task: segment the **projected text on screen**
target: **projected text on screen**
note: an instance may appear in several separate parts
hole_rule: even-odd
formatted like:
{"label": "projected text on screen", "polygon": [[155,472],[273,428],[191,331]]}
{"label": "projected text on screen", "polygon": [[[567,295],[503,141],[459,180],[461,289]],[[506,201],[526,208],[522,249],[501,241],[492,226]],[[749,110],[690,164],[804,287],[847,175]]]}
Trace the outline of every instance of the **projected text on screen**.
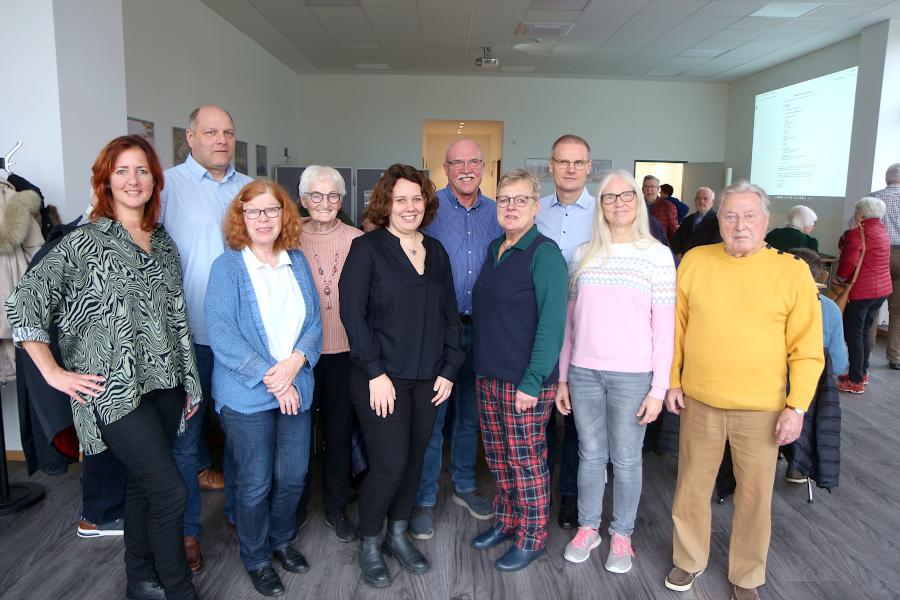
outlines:
{"label": "projected text on screen", "polygon": [[769,195],[841,197],[845,194],[858,67],[848,69],[765,93],[756,95],[751,168],[751,180],[765,189]]}

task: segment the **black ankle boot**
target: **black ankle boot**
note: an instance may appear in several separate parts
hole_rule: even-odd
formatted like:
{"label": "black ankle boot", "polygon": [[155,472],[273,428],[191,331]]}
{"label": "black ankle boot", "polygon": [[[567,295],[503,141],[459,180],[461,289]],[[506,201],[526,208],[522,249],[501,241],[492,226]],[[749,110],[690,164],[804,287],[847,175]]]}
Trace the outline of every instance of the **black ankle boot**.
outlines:
{"label": "black ankle boot", "polygon": [[372,587],[381,588],[389,586],[392,581],[391,575],[385,562],[379,547],[379,536],[368,537],[360,536],[359,563],[362,577],[364,582]]}
{"label": "black ankle boot", "polygon": [[384,553],[398,560],[403,568],[414,574],[420,574],[429,570],[430,566],[427,560],[411,542],[407,535],[408,520],[396,521],[388,520],[387,527],[387,533],[382,548]]}

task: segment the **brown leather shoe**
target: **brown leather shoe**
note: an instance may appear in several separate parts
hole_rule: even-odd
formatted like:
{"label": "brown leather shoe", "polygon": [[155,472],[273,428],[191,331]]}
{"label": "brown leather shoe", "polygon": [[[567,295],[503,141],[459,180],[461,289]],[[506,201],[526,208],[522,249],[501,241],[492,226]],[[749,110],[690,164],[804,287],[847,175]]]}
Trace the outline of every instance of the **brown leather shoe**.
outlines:
{"label": "brown leather shoe", "polygon": [[216,491],[224,489],[224,478],[223,473],[212,468],[206,468],[198,472],[198,476],[199,486],[201,490],[212,491]]}
{"label": "brown leather shoe", "polygon": [[203,569],[203,558],[200,547],[199,542],[195,536],[184,536],[184,544],[187,562],[189,567],[193,573],[197,574]]}
{"label": "brown leather shoe", "polygon": [[756,588],[744,588],[734,585],[733,584],[732,591],[731,600],[759,600],[759,596]]}

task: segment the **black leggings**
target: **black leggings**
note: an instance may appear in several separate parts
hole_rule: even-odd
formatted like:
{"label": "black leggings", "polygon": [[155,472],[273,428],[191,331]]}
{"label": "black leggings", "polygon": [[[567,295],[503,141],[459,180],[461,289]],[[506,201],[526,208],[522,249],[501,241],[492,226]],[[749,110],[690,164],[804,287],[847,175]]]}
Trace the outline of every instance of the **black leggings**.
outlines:
{"label": "black leggings", "polygon": [[379,417],[369,405],[369,381],[363,369],[353,365],[349,372],[351,398],[363,431],[368,455],[369,470],[361,486],[359,497],[359,532],[361,536],[371,537],[380,534],[385,516],[392,520],[408,520],[413,508],[421,474],[424,451],[430,440],[438,408],[432,403],[434,379],[424,380],[392,379],[396,394],[394,412],[386,417]]}
{"label": "black leggings", "polygon": [[183,521],[187,498],[186,488],[171,453],[171,443],[176,434],[185,402],[185,392],[182,387],[152,391],[142,396],[140,404],[132,412],[105,426],[98,418],[103,439],[111,451],[124,465],[127,471],[127,484],[124,509],[125,523],[124,537],[126,574],[129,580],[136,582],[149,579],[155,574],[165,590],[167,598],[176,600],[197,598],[186,559],[183,541]]}

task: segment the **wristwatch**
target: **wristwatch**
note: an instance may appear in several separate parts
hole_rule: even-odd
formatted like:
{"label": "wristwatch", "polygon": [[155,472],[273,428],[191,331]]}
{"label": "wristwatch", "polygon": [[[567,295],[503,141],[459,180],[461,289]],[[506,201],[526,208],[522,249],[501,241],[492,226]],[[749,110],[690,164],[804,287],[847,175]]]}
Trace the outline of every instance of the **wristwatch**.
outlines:
{"label": "wristwatch", "polygon": [[796,407],[791,407],[794,412],[799,415],[805,415],[805,411]]}

